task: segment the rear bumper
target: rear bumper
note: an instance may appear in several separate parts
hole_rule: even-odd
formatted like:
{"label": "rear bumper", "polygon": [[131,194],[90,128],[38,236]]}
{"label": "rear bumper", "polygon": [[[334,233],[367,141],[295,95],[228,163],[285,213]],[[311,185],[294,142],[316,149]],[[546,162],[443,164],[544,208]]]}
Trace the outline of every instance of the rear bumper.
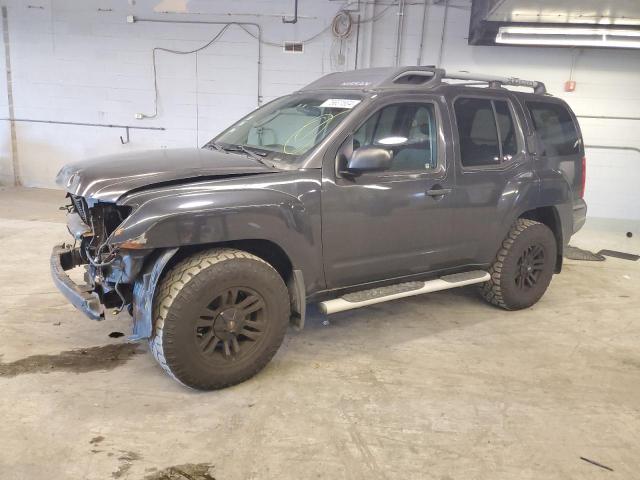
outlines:
{"label": "rear bumper", "polygon": [[54,247],[50,259],[50,266],[53,282],[60,291],[75,307],[81,311],[88,317],[93,320],[100,320],[104,319],[104,309],[98,295],[90,285],[77,285],[65,272],[77,266],[85,264],[80,256],[78,248],[73,248],[62,245]]}
{"label": "rear bumper", "polygon": [[580,199],[574,203],[573,208],[573,234],[580,230],[585,223],[586,219],[587,207],[586,202],[582,199]]}

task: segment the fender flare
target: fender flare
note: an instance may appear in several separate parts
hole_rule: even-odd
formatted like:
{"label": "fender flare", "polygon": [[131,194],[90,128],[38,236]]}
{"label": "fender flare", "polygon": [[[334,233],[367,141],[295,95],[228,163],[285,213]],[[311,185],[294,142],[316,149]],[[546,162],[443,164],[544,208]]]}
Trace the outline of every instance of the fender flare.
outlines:
{"label": "fender flare", "polygon": [[130,341],[139,341],[145,339],[151,338],[153,331],[153,303],[158,282],[166,266],[178,251],[177,247],[164,250],[152,261],[147,262],[134,286],[133,293],[133,328],[132,335],[128,337]]}
{"label": "fender flare", "polygon": [[[167,265],[179,250],[177,247],[164,250],[157,256],[146,264],[134,285],[132,306],[133,328],[132,335],[127,338],[131,341],[139,341],[151,338],[153,334],[154,323],[153,314],[153,304],[158,282]],[[298,330],[303,330],[306,316],[306,297],[304,279],[301,270],[293,270],[291,277],[287,283],[287,287],[291,301],[292,314],[289,322]]]}

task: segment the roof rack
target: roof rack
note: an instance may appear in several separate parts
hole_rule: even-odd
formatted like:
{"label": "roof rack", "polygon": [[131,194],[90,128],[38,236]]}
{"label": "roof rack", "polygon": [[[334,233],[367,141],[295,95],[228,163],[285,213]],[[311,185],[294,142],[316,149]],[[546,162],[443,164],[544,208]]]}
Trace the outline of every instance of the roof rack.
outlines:
{"label": "roof rack", "polygon": [[460,72],[448,73],[444,72],[443,78],[458,80],[467,80],[487,83],[490,88],[498,88],[505,85],[509,86],[524,87],[532,88],[536,94],[546,94],[546,88],[544,83],[536,80],[527,80],[514,77],[504,77],[481,74],[475,74],[467,72]]}
{"label": "roof rack", "polygon": [[450,73],[443,69],[430,66],[428,67],[403,67],[394,71],[393,74],[379,84],[377,88],[385,88],[392,87],[396,88],[400,85],[420,86],[431,87],[446,79],[457,80],[467,80],[487,84],[489,88],[499,88],[503,86],[512,86],[533,88],[535,94],[546,94],[546,88],[544,83],[538,81],[521,79],[516,77],[505,77],[482,74],[477,74],[466,72],[456,72]]}
{"label": "roof rack", "polygon": [[526,80],[515,77],[504,77],[482,74],[475,74],[467,72],[457,72],[449,73],[442,69],[431,66],[410,66],[397,68],[374,68],[332,73],[321,78],[304,87],[302,91],[335,89],[354,90],[372,90],[392,88],[423,89],[431,88],[441,85],[443,80],[449,79],[454,80],[465,80],[486,84],[490,88],[499,88],[505,86],[512,86],[533,88],[535,94],[546,94],[546,89],[544,83],[533,80]]}

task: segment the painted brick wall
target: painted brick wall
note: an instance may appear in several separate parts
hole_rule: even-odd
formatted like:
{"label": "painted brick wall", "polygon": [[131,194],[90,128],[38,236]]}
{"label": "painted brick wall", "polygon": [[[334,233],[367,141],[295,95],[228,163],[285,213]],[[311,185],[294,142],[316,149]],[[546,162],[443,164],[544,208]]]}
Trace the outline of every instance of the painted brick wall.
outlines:
{"label": "painted brick wall", "polygon": [[[131,131],[131,143],[122,146],[118,137],[125,132],[115,129],[17,122],[18,156],[24,185],[51,187],[57,170],[68,161],[134,149],[165,148],[200,145],[257,105],[257,41],[236,26],[229,28],[217,43],[193,56],[158,53],[159,114],[156,119],[135,120],[134,113],[152,113],[154,100],[151,52],[153,47],[187,50],[201,47],[222,28],[217,25],[126,22],[127,15],[160,19],[259,22],[266,41],[303,40],[328,27],[333,17],[345,2],[330,0],[300,0],[300,21],[294,25],[282,24],[281,15],[291,15],[292,1],[247,0],[240,2],[196,0],[4,0],[8,10],[15,116],[21,118],[164,127],[166,131]],[[466,70],[544,80],[552,94],[566,98],[578,114],[636,116],[640,110],[640,52],[634,51],[502,47],[471,47],[466,44],[470,4],[464,0],[450,0],[441,66],[451,70]],[[264,102],[294,90],[326,73],[355,66],[355,35],[341,44],[327,31],[305,47],[304,54],[286,54],[278,47],[263,44],[262,93]],[[640,154],[592,149],[588,153],[588,179],[587,196],[591,216],[640,219]],[[381,14],[379,21],[361,24],[357,60],[359,67],[393,65],[394,61],[397,9],[363,3],[360,11],[364,19]],[[581,123],[587,144],[640,146],[639,122],[584,119]],[[405,18],[401,64],[417,64],[423,7],[409,2]],[[429,6],[422,64],[436,64],[440,49],[444,9],[441,5]],[[9,123],[0,123],[0,183],[12,183]],[[4,57],[0,54],[0,116],[8,116]],[[577,90],[571,94],[562,91],[564,81],[569,78],[572,59]],[[187,8],[187,13],[162,13],[162,10]]]}

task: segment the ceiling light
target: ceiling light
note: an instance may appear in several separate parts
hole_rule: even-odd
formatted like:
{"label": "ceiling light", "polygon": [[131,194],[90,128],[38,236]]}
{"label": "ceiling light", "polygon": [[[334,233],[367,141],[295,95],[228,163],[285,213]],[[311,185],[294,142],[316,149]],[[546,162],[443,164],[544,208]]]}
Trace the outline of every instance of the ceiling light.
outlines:
{"label": "ceiling light", "polygon": [[495,41],[499,44],[528,45],[569,46],[596,47],[632,48],[640,48],[640,30],[600,28],[556,27],[518,26],[504,26],[499,28]]}
{"label": "ceiling light", "polygon": [[407,142],[408,138],[406,137],[396,136],[392,136],[384,138],[376,140],[378,144],[387,145],[399,145],[404,143]]}

